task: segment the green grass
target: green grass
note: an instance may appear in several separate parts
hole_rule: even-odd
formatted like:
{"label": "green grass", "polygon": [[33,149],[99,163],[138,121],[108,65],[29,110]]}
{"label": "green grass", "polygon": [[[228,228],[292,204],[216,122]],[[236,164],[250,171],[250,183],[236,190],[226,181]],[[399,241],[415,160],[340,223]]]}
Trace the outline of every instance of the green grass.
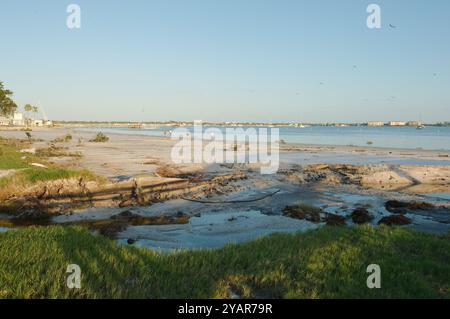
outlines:
{"label": "green grass", "polygon": [[35,183],[41,181],[48,181],[53,180],[75,178],[84,177],[87,179],[92,180],[96,178],[94,174],[87,170],[83,169],[74,169],[52,168],[28,168],[19,174],[23,174],[25,181],[31,183]]}
{"label": "green grass", "polygon": [[8,145],[2,144],[0,144],[0,169],[20,169],[24,168],[28,166],[25,161],[20,158],[25,155],[19,152],[18,152],[16,148]]}
{"label": "green grass", "polygon": [[0,189],[3,187],[7,187],[12,185],[16,187],[18,186],[22,187],[41,181],[48,181],[61,179],[78,178],[83,177],[89,180],[102,180],[91,172],[87,170],[83,169],[43,168],[31,167],[29,168],[23,169],[13,175],[2,178],[0,178]]}
{"label": "green grass", "polygon": [[[48,227],[22,229],[0,234],[0,297],[7,298],[211,298],[228,296],[227,286],[245,297],[315,298],[450,298],[450,236],[441,237],[398,228],[362,226],[356,227],[326,227],[318,230],[296,235],[278,234],[241,245],[230,245],[218,250],[207,250],[161,254],[128,246],[120,246],[105,237],[92,235],[83,228],[54,226]],[[79,264],[82,271],[82,288],[73,290],[65,288],[67,264]],[[373,263],[381,265],[382,279],[382,288],[370,290],[366,285],[366,267]]]}
{"label": "green grass", "polygon": [[[78,178],[84,177],[87,180],[94,180],[102,183],[104,179],[85,169],[69,168],[62,168],[52,165],[47,162],[47,157],[53,155],[58,150],[50,148],[43,151],[41,150],[35,154],[25,153],[21,153],[20,149],[30,148],[31,144],[28,140],[8,139],[0,138],[0,170],[4,170],[9,169],[17,171],[10,175],[0,178],[0,201],[21,190],[37,182],[44,181],[49,181],[61,179]],[[43,168],[32,166],[34,162],[46,165],[47,167]],[[70,154],[56,153],[62,156],[74,156]]]}
{"label": "green grass", "polygon": [[32,144],[29,140],[12,139],[0,138],[0,169],[21,169],[33,167],[29,164],[35,162],[43,164],[47,164],[46,158],[34,154],[28,153],[21,153],[20,150],[24,149],[31,148]]}

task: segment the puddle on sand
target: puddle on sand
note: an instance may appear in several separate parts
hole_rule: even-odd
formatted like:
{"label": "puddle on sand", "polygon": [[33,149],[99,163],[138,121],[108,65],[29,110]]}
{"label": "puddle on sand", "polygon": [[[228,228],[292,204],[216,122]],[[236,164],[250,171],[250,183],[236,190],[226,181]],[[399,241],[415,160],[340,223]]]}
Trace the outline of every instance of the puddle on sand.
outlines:
{"label": "puddle on sand", "polygon": [[293,219],[282,216],[265,215],[258,211],[229,211],[231,212],[209,213],[204,213],[199,217],[193,217],[188,224],[180,225],[138,226],[132,226],[117,235],[119,243],[126,244],[128,239],[132,239],[137,240],[135,244],[137,246],[158,249],[162,251],[168,251],[180,249],[219,248],[229,243],[240,243],[256,239],[256,238],[280,232],[287,233],[293,233],[317,228],[320,224],[315,224],[302,220]]}

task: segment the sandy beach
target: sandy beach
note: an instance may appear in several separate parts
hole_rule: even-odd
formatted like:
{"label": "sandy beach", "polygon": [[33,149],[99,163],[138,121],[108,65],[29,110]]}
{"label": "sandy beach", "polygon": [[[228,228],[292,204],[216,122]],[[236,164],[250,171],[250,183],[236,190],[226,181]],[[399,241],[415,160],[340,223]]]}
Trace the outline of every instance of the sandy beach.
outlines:
{"label": "sandy beach", "polygon": [[[64,165],[78,165],[91,170],[96,173],[112,179],[122,179],[144,174],[152,174],[161,166],[172,166],[184,173],[200,171],[214,171],[224,169],[219,165],[210,165],[200,164],[178,165],[173,164],[170,156],[171,148],[175,145],[176,141],[166,138],[139,135],[107,134],[110,139],[107,143],[88,143],[96,134],[75,128],[35,128],[32,133],[33,139],[42,140],[33,144],[35,148],[47,147],[49,142],[70,133],[73,137],[70,142],[64,143],[64,147],[72,151],[81,152],[83,156],[79,159],[67,158],[53,159]],[[280,147],[280,170],[286,169],[294,165],[329,164],[350,164],[361,165],[382,164],[391,165],[450,166],[450,151],[440,151],[378,148],[374,147],[340,146],[284,144]],[[21,131],[0,131],[0,136],[7,138],[25,138],[25,133]]]}
{"label": "sandy beach", "polygon": [[[350,213],[362,207],[372,216],[371,223],[375,225],[392,214],[384,203],[390,200],[409,202],[427,201],[435,208],[425,211],[411,209],[406,216],[410,221],[408,227],[436,233],[447,233],[450,229],[450,210],[448,198],[450,175],[450,152],[438,151],[392,149],[368,147],[283,144],[280,147],[280,166],[277,174],[261,175],[256,164],[173,164],[170,156],[172,147],[177,142],[167,138],[137,135],[108,134],[109,140],[104,143],[89,143],[96,133],[67,128],[35,129],[31,132],[33,140],[32,149],[46,148],[56,140],[70,134],[73,138],[69,141],[55,143],[67,152],[77,152],[77,156],[52,156],[49,160],[59,166],[84,168],[108,179],[111,185],[103,187],[84,185],[80,190],[78,184],[36,186],[28,191],[28,196],[38,193],[40,188],[59,189],[59,199],[52,199],[54,208],[69,204],[68,209],[60,210],[53,218],[53,223],[68,223],[109,219],[120,215],[127,207],[130,214],[147,218],[182,214],[190,217],[189,224],[173,225],[132,225],[114,235],[118,241],[125,244],[132,238],[134,245],[164,249],[221,247],[227,243],[246,241],[276,232],[297,232],[326,225],[328,216],[340,216],[351,225]],[[294,220],[283,215],[285,207],[303,203],[321,208],[320,221]],[[81,209],[70,205],[75,200],[61,200],[61,194],[88,193],[91,207]],[[25,133],[21,131],[0,131],[0,136],[6,138],[24,138]],[[138,187],[146,199],[144,204],[132,198]],[[186,201],[185,197],[202,201],[198,202]],[[105,189],[109,190],[109,195],[105,195]]]}

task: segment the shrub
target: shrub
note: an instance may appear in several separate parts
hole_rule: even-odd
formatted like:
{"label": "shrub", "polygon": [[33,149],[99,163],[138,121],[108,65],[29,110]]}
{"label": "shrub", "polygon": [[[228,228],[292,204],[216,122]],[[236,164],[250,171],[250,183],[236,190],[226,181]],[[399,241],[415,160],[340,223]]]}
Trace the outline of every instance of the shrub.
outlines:
{"label": "shrub", "polygon": [[71,134],[67,134],[64,138],[64,141],[67,142],[71,141],[72,139],[72,135]]}
{"label": "shrub", "polygon": [[94,139],[89,140],[89,142],[105,142],[109,141],[109,137],[104,134],[101,132],[99,132]]}

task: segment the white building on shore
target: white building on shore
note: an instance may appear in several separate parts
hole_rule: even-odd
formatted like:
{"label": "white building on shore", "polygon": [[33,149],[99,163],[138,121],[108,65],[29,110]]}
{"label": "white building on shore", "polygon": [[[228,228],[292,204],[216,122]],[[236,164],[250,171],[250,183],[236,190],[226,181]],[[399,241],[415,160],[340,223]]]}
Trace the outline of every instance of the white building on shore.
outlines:
{"label": "white building on shore", "polygon": [[389,124],[389,126],[406,126],[406,122],[402,121],[390,121]]}
{"label": "white building on shore", "polygon": [[10,116],[0,116],[0,126],[12,126],[16,127],[33,126],[37,127],[48,126],[53,126],[53,122],[49,120],[35,119],[25,118],[22,112],[15,112]]}
{"label": "white building on shore", "polygon": [[12,125],[15,126],[24,126],[25,123],[23,115],[21,112],[14,112],[13,116],[12,117]]}
{"label": "white building on shore", "polygon": [[0,116],[0,126],[9,126],[11,121],[10,118],[4,117],[5,116]]}
{"label": "white building on shore", "polygon": [[370,121],[366,124],[369,126],[384,126],[385,124],[384,122],[380,121]]}
{"label": "white building on shore", "polygon": [[22,113],[20,112],[15,112],[10,116],[6,116],[8,117],[2,116],[0,116],[0,126],[24,126],[25,124],[25,120]]}

